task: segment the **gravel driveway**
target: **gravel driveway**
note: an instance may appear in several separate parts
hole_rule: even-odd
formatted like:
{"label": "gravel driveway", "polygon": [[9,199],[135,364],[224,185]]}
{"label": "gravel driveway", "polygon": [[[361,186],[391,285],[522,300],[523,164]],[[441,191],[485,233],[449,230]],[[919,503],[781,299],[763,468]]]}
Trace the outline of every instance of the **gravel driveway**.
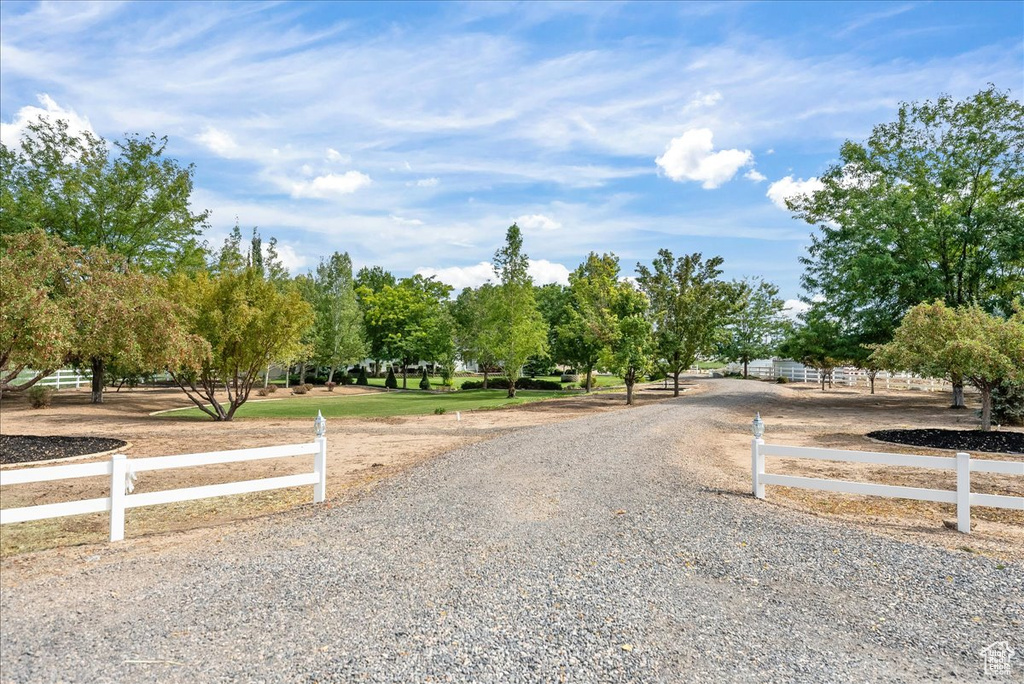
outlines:
{"label": "gravel driveway", "polygon": [[525,429],[458,451],[416,468],[350,505],[302,510],[241,526],[206,548],[126,555],[115,563],[95,563],[50,580],[31,580],[3,590],[0,677],[4,682],[325,682],[446,682],[909,681],[932,680],[1000,681],[983,675],[980,648],[1006,639],[1018,652],[1009,681],[1024,681],[1024,567],[892,540],[707,487],[698,468],[721,429],[722,407],[744,407],[744,415],[773,402],[774,387],[760,383],[714,382],[702,394],[542,427]]}

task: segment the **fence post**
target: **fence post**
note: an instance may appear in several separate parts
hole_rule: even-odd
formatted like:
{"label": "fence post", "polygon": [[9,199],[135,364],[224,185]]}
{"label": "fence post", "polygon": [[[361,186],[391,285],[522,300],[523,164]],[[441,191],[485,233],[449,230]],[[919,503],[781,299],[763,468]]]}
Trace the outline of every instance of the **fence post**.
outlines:
{"label": "fence post", "polygon": [[113,454],[112,459],[110,529],[110,542],[120,541],[124,540],[126,482],[127,470],[127,460],[125,454]]}
{"label": "fence post", "polygon": [[761,499],[765,499],[765,490],[761,478],[765,471],[764,455],[760,451],[759,447],[764,444],[764,440],[760,438],[754,438],[751,444],[752,482],[752,492],[755,497]]}
{"label": "fence post", "polygon": [[326,451],[327,447],[326,438],[326,421],[319,410],[318,415],[314,423],[316,436],[315,440],[318,446],[318,450],[315,456],[314,471],[318,477],[317,481],[314,485],[314,503],[320,503],[325,501],[326,485]]}
{"label": "fence post", "polygon": [[971,520],[970,509],[970,496],[971,492],[970,475],[970,454],[961,452],[956,454],[957,480],[957,528],[959,532],[970,533]]}

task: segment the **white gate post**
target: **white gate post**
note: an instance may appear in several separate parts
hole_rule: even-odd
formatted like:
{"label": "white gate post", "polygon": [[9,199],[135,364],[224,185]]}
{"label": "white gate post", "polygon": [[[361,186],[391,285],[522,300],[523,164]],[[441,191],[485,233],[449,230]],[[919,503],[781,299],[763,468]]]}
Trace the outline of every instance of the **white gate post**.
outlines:
{"label": "white gate post", "polygon": [[961,452],[956,454],[957,482],[957,530],[964,533],[970,533],[971,520],[970,507],[971,486],[970,481],[970,454]]}
{"label": "white gate post", "polygon": [[752,473],[752,492],[755,497],[761,499],[765,499],[765,490],[764,485],[761,480],[761,476],[765,471],[765,466],[764,457],[761,453],[759,447],[764,444],[764,440],[759,438],[754,438],[751,443]]}
{"label": "white gate post", "polygon": [[127,464],[126,456],[122,454],[113,454],[112,459],[110,529],[110,542],[120,541],[124,540],[125,516],[125,507]]}
{"label": "white gate post", "polygon": [[326,452],[327,448],[326,435],[326,421],[319,410],[318,415],[314,423],[316,436],[315,440],[318,446],[318,450],[315,456],[314,471],[317,475],[317,480],[314,484],[314,503],[320,503],[326,500]]}

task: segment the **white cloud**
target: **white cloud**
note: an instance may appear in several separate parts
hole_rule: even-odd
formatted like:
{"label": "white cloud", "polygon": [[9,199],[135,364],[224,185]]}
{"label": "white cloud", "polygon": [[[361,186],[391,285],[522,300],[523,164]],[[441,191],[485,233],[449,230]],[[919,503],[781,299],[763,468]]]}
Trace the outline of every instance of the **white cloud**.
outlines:
{"label": "white cloud", "polygon": [[430,177],[432,178],[419,179],[415,181],[411,181],[406,183],[407,186],[412,187],[436,187],[440,183],[439,179],[435,177]]}
{"label": "white cloud", "polygon": [[195,137],[195,140],[220,156],[229,158],[233,156],[238,152],[239,148],[237,144],[230,134],[225,131],[209,126],[203,132]]}
{"label": "white cloud", "polygon": [[291,197],[300,198],[310,197],[315,198],[325,198],[338,195],[350,194],[370,184],[372,180],[368,175],[355,171],[349,171],[343,174],[329,174],[317,177],[311,181],[303,181],[292,183]]}
{"label": "white cloud", "polygon": [[409,219],[392,214],[388,216],[390,219],[399,225],[404,226],[412,226],[412,227],[425,225],[423,221],[418,219]]}
{"label": "white cloud", "polygon": [[352,160],[348,155],[344,155],[332,148],[327,148],[326,153],[326,160],[333,163],[348,163]]}
{"label": "white cloud", "polygon": [[419,268],[414,273],[426,277],[433,277],[440,281],[452,286],[457,292],[467,287],[476,288],[488,281],[496,282],[496,275],[491,263],[484,261],[472,266],[462,267],[451,267],[439,269],[429,268]]}
{"label": "white cloud", "polygon": [[[297,253],[293,247],[287,244],[278,243],[276,246],[278,257],[284,267],[293,274],[308,263],[307,259]],[[268,244],[264,242],[263,247],[265,256],[268,248]]]}
{"label": "white cloud", "polygon": [[689,102],[684,111],[691,111],[697,109],[704,108],[712,106],[722,100],[721,92],[715,91],[705,94],[698,92],[694,98]]}
{"label": "white cloud", "polygon": [[528,268],[528,272],[535,284],[540,285],[552,283],[556,283],[568,286],[570,270],[562,264],[556,263],[541,259],[542,260],[530,260]]}
{"label": "white cloud", "polygon": [[61,107],[46,93],[38,95],[38,100],[42,107],[28,105],[19,109],[11,123],[0,123],[0,141],[9,147],[16,146],[27,130],[29,124],[42,120],[46,121],[63,120],[67,122],[69,133],[76,136],[86,132],[95,134],[88,118],[79,115],[72,109]]}
{"label": "white cloud", "polygon": [[731,149],[714,152],[713,141],[713,133],[709,128],[687,130],[681,137],[672,139],[663,155],[655,160],[671,179],[677,181],[700,181],[704,189],[713,189],[733,178],[739,169],[753,163],[753,154],[748,150]]}
{"label": "white cloud", "polygon": [[[497,282],[497,276],[491,263],[484,261],[474,265],[463,267],[451,267],[438,269],[430,268],[418,268],[414,273],[427,277],[433,277],[442,282],[449,284],[458,291],[466,287],[478,287],[488,281]],[[528,272],[535,284],[540,285],[551,283],[568,284],[569,269],[561,264],[543,260],[529,260]]]}
{"label": "white cloud", "polygon": [[805,195],[823,189],[823,185],[818,178],[814,177],[805,180],[801,179],[795,180],[791,175],[769,184],[766,194],[776,206],[788,212],[786,204],[786,199],[801,195]]}
{"label": "white cloud", "polygon": [[515,219],[515,222],[521,229],[529,231],[553,231],[562,227],[560,223],[542,214],[534,214],[530,215],[522,215]]}
{"label": "white cloud", "polygon": [[767,177],[753,168],[744,173],[744,177],[756,183],[759,183],[767,180]]}

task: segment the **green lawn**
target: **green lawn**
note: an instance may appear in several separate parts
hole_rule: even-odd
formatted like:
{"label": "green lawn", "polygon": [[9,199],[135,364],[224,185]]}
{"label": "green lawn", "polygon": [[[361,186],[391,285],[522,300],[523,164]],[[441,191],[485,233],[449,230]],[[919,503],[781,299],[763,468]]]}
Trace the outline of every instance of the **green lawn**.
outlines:
{"label": "green lawn", "polygon": [[[434,394],[418,391],[379,393],[365,395],[328,397],[318,396],[300,396],[271,401],[249,401],[236,412],[235,418],[314,418],[319,410],[326,417],[377,417],[431,414],[438,408],[443,408],[449,413],[519,404],[568,395],[564,392],[519,390],[515,399],[508,399],[506,390],[481,390],[463,391],[446,394]],[[198,408],[169,412],[163,415],[183,418],[209,419]]]}
{"label": "green lawn", "polygon": [[[596,387],[620,386],[624,384],[622,379],[615,376],[595,375]],[[472,376],[456,376],[454,380],[454,388],[460,388],[462,383],[468,380],[482,381],[482,374]],[[407,388],[413,390],[418,389],[421,374],[409,374]],[[367,379],[370,386],[384,388],[385,378],[371,377]],[[442,380],[440,376],[430,376],[430,381],[434,390],[442,387]],[[537,376],[536,380],[545,380],[559,382],[561,376]],[[402,380],[401,375],[397,375],[398,388],[402,388]],[[492,374],[490,378],[500,377]]]}

